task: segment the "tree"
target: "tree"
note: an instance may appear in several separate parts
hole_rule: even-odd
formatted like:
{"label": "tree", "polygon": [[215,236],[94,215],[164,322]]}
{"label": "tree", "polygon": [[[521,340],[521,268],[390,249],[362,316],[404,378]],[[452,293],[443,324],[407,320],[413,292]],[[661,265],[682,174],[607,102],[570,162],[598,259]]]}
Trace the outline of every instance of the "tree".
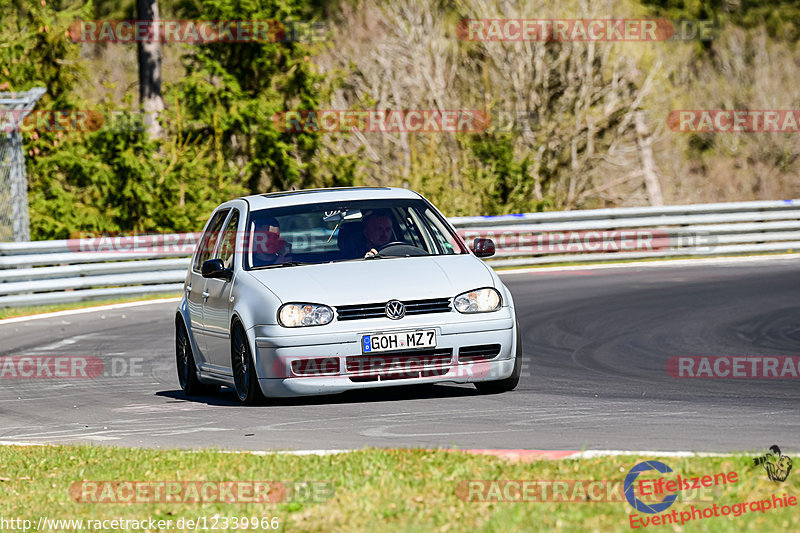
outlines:
{"label": "tree", "polygon": [[[217,151],[221,164],[232,166],[244,184],[252,191],[286,190],[294,186],[299,188],[321,186],[327,184],[319,179],[312,161],[319,148],[319,132],[292,133],[279,130],[273,121],[274,115],[289,110],[318,109],[323,96],[324,80],[311,60],[312,54],[306,43],[293,41],[288,30],[285,35],[278,33],[272,38],[260,41],[211,43],[195,46],[184,55],[185,77],[175,89],[186,114],[187,134],[205,137],[215,130],[222,132]],[[222,21],[241,20],[273,21],[304,20],[308,16],[301,0],[263,0],[259,2],[232,3],[224,0],[201,0],[178,7],[180,17]]]}
{"label": "tree", "polygon": [[[145,124],[151,138],[161,138],[164,132],[158,120],[160,112],[164,111],[164,102],[161,91],[161,64],[162,56],[160,34],[156,33],[158,37],[147,41],[138,42],[139,83],[140,95],[140,105],[144,113]],[[137,19],[143,21],[159,21],[159,8],[157,0],[137,0]]]}
{"label": "tree", "polygon": [[[457,3],[395,0],[390,3],[362,0],[354,7],[344,4],[332,36],[336,43],[321,61],[330,73],[340,69],[348,73],[333,97],[333,108],[406,109],[479,109],[492,116],[493,126],[477,134],[407,133],[359,133],[325,142],[333,153],[352,153],[362,149],[371,165],[366,171],[371,184],[407,184],[426,193],[449,214],[491,214],[624,203],[659,202],[656,164],[648,151],[651,134],[640,104],[652,92],[653,80],[663,74],[657,65],[643,73],[636,60],[615,42],[473,42],[460,40],[457,30],[461,19],[601,18],[621,8],[610,0],[561,2],[556,6],[542,0],[518,3],[482,0],[462,0]],[[638,136],[635,127],[637,115],[641,123]]]}

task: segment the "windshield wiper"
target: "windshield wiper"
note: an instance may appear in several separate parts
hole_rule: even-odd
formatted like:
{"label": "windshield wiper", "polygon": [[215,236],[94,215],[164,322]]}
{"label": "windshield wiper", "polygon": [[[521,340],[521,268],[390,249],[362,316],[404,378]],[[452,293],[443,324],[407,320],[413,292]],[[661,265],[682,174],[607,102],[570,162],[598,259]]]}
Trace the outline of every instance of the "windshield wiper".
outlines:
{"label": "windshield wiper", "polygon": [[272,268],[285,267],[314,264],[313,263],[296,261],[290,261],[276,264],[259,266],[257,267],[253,267],[253,270],[267,269]]}
{"label": "windshield wiper", "polygon": [[378,254],[369,256],[359,257],[344,259],[338,259],[325,262],[331,264],[332,263],[351,262],[368,260],[375,259],[386,259],[394,256],[383,255],[379,253]]}

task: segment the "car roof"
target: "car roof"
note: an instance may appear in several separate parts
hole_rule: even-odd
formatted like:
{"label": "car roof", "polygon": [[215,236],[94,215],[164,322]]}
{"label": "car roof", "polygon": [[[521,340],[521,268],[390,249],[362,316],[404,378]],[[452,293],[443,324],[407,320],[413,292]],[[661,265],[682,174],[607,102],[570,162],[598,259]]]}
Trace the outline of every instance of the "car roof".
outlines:
{"label": "car roof", "polygon": [[251,210],[299,205],[322,202],[333,202],[359,200],[390,199],[418,199],[422,196],[411,190],[403,188],[381,187],[341,187],[339,188],[331,188],[309,189],[269,193],[244,197],[249,204]]}

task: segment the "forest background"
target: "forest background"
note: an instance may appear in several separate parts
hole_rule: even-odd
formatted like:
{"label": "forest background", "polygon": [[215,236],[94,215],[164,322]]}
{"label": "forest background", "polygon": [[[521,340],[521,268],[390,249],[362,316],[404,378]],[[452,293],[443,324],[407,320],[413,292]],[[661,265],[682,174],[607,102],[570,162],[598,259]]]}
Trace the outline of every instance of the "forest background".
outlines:
{"label": "forest background", "polygon": [[[142,126],[138,44],[73,42],[68,29],[75,20],[137,20],[137,0],[97,0],[88,4],[64,0],[3,0],[0,4],[0,91],[23,91],[39,85],[48,88],[36,110],[96,110],[108,119],[97,131],[27,131],[23,134],[26,156],[33,239],[65,238],[76,233],[198,231],[215,205],[236,196],[296,188],[362,185],[409,187],[422,193],[450,216],[481,215],[607,207],[790,198],[800,196],[800,146],[798,133],[675,132],[666,124],[670,111],[685,109],[800,109],[800,4],[796,1],[713,0],[529,1],[467,0],[352,0],[334,3],[310,0],[138,0],[158,9],[159,19],[296,21],[323,29],[317,38],[297,41],[199,44],[165,43],[160,47],[163,109],[158,111],[158,131]],[[712,21],[711,38],[647,42],[485,42],[459,39],[460,20],[484,18],[665,18],[676,21]],[[294,109],[419,110],[480,109],[493,118],[490,128],[478,133],[281,131],[272,119],[277,113]]]}

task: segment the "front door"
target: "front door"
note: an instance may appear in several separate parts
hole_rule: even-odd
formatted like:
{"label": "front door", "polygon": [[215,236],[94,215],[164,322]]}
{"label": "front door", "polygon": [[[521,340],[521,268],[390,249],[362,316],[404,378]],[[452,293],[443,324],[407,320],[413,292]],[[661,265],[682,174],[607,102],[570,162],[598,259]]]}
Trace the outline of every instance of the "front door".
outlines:
{"label": "front door", "polygon": [[206,334],[203,315],[205,299],[204,295],[207,280],[201,276],[201,269],[203,262],[211,258],[218,241],[220,232],[229,213],[228,208],[217,212],[213,215],[202,236],[192,264],[192,269],[189,275],[185,288],[190,319],[190,328],[196,344],[195,363],[201,368],[208,360],[206,342]]}
{"label": "front door", "polygon": [[[214,367],[210,370],[232,376],[230,369],[231,363],[230,330],[230,315],[232,304],[230,299],[233,280],[229,281],[211,278],[206,280],[205,289],[203,295],[205,299],[203,311],[204,329],[206,336],[206,345],[209,363]],[[221,242],[214,257],[222,260],[226,268],[233,269],[238,228],[240,217],[238,210],[233,209],[221,238]]]}

